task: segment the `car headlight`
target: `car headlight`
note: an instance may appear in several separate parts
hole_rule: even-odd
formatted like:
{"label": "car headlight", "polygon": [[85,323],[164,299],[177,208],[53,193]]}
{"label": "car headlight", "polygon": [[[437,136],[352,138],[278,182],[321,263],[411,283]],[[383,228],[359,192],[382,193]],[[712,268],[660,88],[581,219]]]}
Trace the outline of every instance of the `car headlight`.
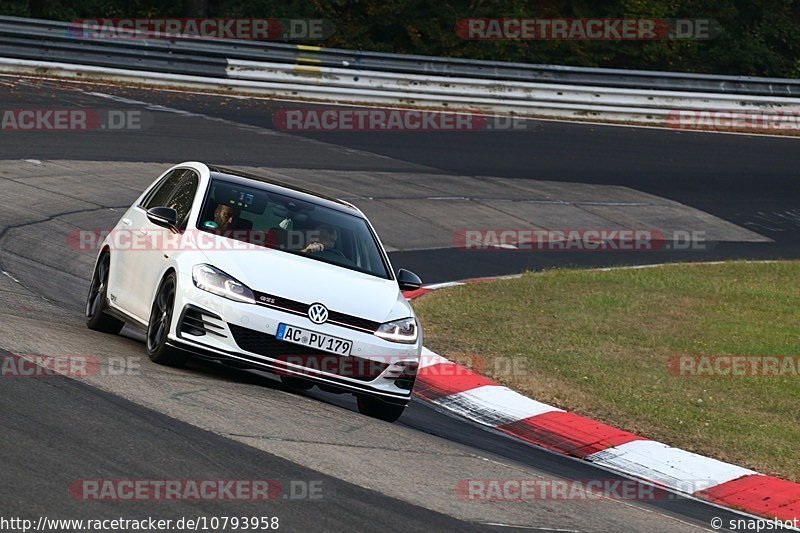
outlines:
{"label": "car headlight", "polygon": [[193,267],[192,276],[195,286],[202,290],[218,295],[225,298],[241,302],[250,303],[255,303],[253,291],[245,285],[218,269],[206,264],[201,264]]}
{"label": "car headlight", "polygon": [[394,342],[412,344],[417,341],[419,332],[417,322],[415,318],[407,318],[382,324],[374,333],[378,337]]}

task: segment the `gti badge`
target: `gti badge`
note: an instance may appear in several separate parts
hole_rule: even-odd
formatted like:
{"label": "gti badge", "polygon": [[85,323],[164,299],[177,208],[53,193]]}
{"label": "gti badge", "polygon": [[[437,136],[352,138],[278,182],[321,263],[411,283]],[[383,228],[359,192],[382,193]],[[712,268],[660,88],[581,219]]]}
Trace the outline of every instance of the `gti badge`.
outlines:
{"label": "gti badge", "polygon": [[308,311],[308,316],[310,320],[316,324],[320,324],[325,323],[328,319],[328,312],[327,308],[323,305],[319,303],[316,303],[311,305]]}

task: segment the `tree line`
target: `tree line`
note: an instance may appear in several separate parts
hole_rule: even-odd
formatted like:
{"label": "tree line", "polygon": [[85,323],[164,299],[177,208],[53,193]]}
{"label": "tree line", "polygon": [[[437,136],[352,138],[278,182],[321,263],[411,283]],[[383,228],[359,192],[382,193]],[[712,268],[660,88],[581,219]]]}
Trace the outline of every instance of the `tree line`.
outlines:
{"label": "tree line", "polygon": [[[302,43],[351,49],[502,61],[594,67],[658,70],[777,77],[800,77],[800,0],[503,0],[273,0],[179,0],[171,2],[142,0],[1,0],[0,14],[68,21],[80,18],[240,17],[257,18],[304,18],[325,19],[334,25],[335,31],[323,41],[298,41]],[[458,21],[475,18],[546,19],[626,19],[713,20],[715,27],[713,38],[702,39],[610,40],[543,40],[463,39],[463,32],[457,30]]]}

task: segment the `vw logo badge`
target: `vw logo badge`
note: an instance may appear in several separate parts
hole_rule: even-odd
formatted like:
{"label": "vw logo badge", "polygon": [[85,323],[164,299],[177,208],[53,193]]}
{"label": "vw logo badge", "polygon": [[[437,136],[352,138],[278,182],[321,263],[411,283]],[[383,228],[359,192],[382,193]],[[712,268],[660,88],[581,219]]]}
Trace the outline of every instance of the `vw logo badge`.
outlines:
{"label": "vw logo badge", "polygon": [[316,324],[320,324],[325,323],[328,319],[328,309],[324,305],[317,303],[311,305],[308,311],[308,316],[311,321]]}

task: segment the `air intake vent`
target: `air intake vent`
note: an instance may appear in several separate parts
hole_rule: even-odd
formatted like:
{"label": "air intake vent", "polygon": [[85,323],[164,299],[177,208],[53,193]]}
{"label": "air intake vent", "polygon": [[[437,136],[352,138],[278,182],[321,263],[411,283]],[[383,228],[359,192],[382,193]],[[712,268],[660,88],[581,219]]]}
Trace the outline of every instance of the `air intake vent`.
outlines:
{"label": "air intake vent", "polygon": [[219,316],[189,304],[184,311],[179,326],[180,333],[195,336],[203,336],[207,334],[215,335],[224,338],[228,338],[224,333],[224,327],[209,320],[210,319],[222,320]]}

